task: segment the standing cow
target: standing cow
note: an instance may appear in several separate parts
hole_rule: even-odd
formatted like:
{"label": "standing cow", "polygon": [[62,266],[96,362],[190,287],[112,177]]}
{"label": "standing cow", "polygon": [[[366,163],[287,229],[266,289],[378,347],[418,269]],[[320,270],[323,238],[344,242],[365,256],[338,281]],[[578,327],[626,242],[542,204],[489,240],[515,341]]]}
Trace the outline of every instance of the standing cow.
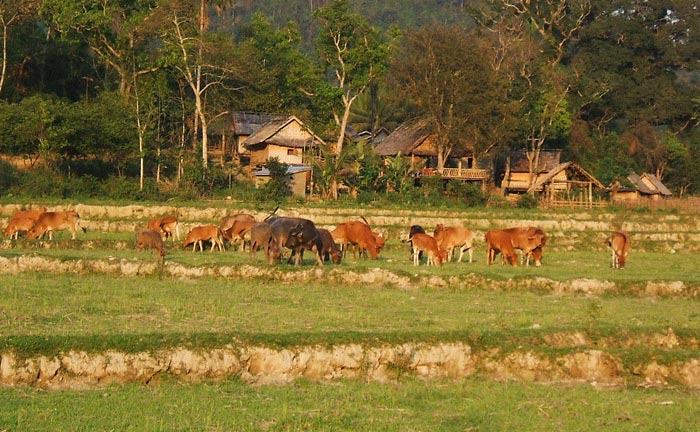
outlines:
{"label": "standing cow", "polygon": [[249,229],[250,243],[250,253],[253,258],[259,249],[263,250],[265,254],[267,262],[271,264],[280,262],[281,256],[281,246],[279,242],[272,232],[272,228],[270,224],[266,222],[257,222]]}
{"label": "standing cow", "polygon": [[487,264],[489,265],[495,261],[495,256],[501,253],[503,257],[510,265],[517,266],[517,255],[515,251],[511,234],[503,230],[488,230],[485,235],[485,239],[487,246]]}
{"label": "standing cow", "polygon": [[326,229],[319,228],[318,230],[321,237],[321,243],[322,245],[321,254],[325,262],[331,260],[333,264],[340,264],[342,259],[342,253],[338,245],[334,240],[331,233]]}
{"label": "standing cow", "polygon": [[616,269],[624,269],[626,264],[628,253],[630,249],[630,239],[628,234],[624,231],[618,231],[611,234],[606,241],[611,250],[612,258],[611,266]]}
{"label": "standing cow", "polygon": [[532,257],[535,266],[541,266],[541,260],[543,253],[543,249],[546,244],[547,238],[546,233],[541,229],[537,227],[516,227],[503,230],[511,235],[514,248],[522,251],[523,255],[523,264],[529,266],[530,260]]}
{"label": "standing cow", "polygon": [[272,232],[282,246],[290,249],[292,253],[288,261],[290,264],[294,258],[294,265],[301,265],[303,258],[303,254],[304,250],[308,250],[313,251],[317,265],[323,265],[323,260],[321,254],[322,246],[321,237],[314,223],[310,220],[302,218],[282,217],[270,219]]}
{"label": "standing cow", "polygon": [[375,260],[378,259],[378,255],[381,248],[377,241],[378,234],[373,233],[369,225],[364,222],[356,221],[349,221],[337,225],[331,234],[335,242],[343,246],[343,253],[345,254],[349,245],[355,245],[359,246],[361,252],[366,249],[369,253],[371,258]]}
{"label": "standing cow", "polygon": [[176,216],[164,216],[166,217],[157,218],[149,221],[147,225],[149,229],[158,233],[163,236],[166,240],[169,236],[173,242],[175,239],[180,240],[179,229],[179,225],[178,220]]}
{"label": "standing cow", "polygon": [[221,233],[219,227],[214,225],[207,225],[205,226],[196,226],[191,229],[183,243],[183,247],[188,247],[191,243],[193,246],[193,252],[196,251],[197,247],[203,252],[203,242],[207,241],[212,243],[210,253],[216,246],[221,252],[225,249],[221,237]]}
{"label": "standing cow", "polygon": [[466,250],[469,252],[469,263],[473,262],[473,234],[471,230],[461,227],[446,227],[442,224],[438,224],[433,234],[438,244],[439,248],[446,251],[447,261],[451,261],[454,249],[459,248],[459,255],[458,262],[461,262],[463,256]]}
{"label": "standing cow", "polygon": [[141,250],[148,249],[150,253],[154,250],[157,251],[161,260],[163,260],[166,254],[166,250],[164,246],[163,239],[160,232],[150,229],[137,231],[135,244],[137,250]]}
{"label": "standing cow", "polygon": [[[426,233],[423,227],[419,225],[412,225],[409,230],[409,236],[407,241],[410,243],[411,249],[410,254],[411,252],[410,259],[412,261],[414,261],[414,254],[413,247],[411,239],[412,238],[414,234],[418,234],[419,233],[424,234]],[[419,260],[422,259],[422,252],[419,252]]]}
{"label": "standing cow", "polygon": [[424,233],[415,233],[409,240],[412,244],[414,260],[414,266],[418,266],[420,262],[419,257],[419,252],[425,252],[427,259],[426,265],[430,265],[441,266],[443,261],[445,261],[445,251],[440,249],[436,240],[434,237]]}
{"label": "standing cow", "polygon": [[29,231],[27,231],[27,237],[37,239],[47,233],[51,241],[53,238],[53,232],[58,231],[67,230],[71,232],[72,239],[76,239],[77,230],[80,229],[86,233],[86,228],[80,226],[80,217],[76,211],[69,210],[67,211],[57,211],[43,212]]}

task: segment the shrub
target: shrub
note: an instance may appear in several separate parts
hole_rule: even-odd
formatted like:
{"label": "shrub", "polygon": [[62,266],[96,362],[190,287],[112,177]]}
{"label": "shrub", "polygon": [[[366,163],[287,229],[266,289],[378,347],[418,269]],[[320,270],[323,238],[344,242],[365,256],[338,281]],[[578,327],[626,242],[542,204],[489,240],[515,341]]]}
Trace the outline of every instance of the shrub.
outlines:
{"label": "shrub", "polygon": [[523,194],[518,200],[517,207],[530,209],[533,208],[537,208],[538,204],[538,199],[536,195],[530,194]]}

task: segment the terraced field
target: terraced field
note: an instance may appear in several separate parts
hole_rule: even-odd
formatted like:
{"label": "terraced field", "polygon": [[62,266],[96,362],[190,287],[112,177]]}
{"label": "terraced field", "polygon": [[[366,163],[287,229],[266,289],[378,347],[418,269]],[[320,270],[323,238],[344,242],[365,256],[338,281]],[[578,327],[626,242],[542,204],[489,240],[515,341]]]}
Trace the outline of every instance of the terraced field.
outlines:
{"label": "terraced field", "polygon": [[[327,228],[363,216],[390,240],[378,261],[349,257],[339,266],[317,267],[308,259],[300,269],[285,264],[272,266],[241,251],[193,253],[173,241],[163,265],[148,253],[133,251],[133,232],[151,218],[173,213],[179,216],[183,233],[196,224],[217,223],[223,216],[245,210],[263,219],[269,212],[250,209],[75,205],[68,207],[78,211],[88,232],[74,241],[64,234],[54,241],[4,240],[0,252],[4,321],[1,325],[0,381],[9,385],[23,384],[53,388],[135,381],[146,383],[165,375],[193,379],[239,376],[248,382],[277,383],[303,378],[326,380],[345,378],[389,382],[404,374],[429,379],[481,376],[493,379],[597,384],[606,386],[643,385],[700,387],[700,314],[696,313],[700,277],[695,270],[695,254],[700,244],[700,219],[691,215],[578,212],[529,212],[518,210],[437,211],[299,208],[279,210],[280,215],[307,217]],[[542,268],[486,266],[482,242],[477,242],[475,263],[446,263],[442,268],[413,267],[402,241],[410,224],[421,224],[430,230],[438,223],[467,226],[480,236],[486,229],[520,225],[539,225],[550,235]],[[628,270],[612,271],[603,240],[610,231],[622,228],[632,233],[633,250]],[[6,219],[18,206],[5,205],[0,213]],[[42,294],[48,291],[55,295],[48,304]],[[103,332],[102,343],[95,342],[95,331]],[[211,312],[195,312],[199,308],[212,308]]]}

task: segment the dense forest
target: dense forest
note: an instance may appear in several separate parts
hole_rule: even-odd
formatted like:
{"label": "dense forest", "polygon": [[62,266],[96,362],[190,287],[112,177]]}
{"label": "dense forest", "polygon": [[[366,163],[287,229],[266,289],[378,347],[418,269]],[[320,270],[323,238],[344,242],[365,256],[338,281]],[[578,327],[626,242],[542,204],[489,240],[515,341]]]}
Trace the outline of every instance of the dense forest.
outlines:
{"label": "dense forest", "polygon": [[221,133],[221,120],[236,111],[294,114],[329,144],[315,164],[317,185],[331,196],[340,183],[362,192],[401,191],[410,175],[401,160],[380,161],[369,146],[346,139],[345,130],[392,130],[407,119],[423,119],[437,135],[438,168],[455,149],[468,146],[479,156],[492,160],[496,185],[510,150],[525,150],[535,164],[542,149],[561,149],[565,159],[575,161],[607,185],[634,172],[653,172],[678,195],[697,193],[700,186],[700,106],[700,5],[694,0],[472,0],[245,0],[237,1],[187,0],[8,0],[0,3],[1,68],[0,90],[0,191],[38,195],[143,194],[147,191],[184,190],[206,195],[237,182],[241,168],[235,158],[222,165],[210,163],[208,152],[211,138]]}

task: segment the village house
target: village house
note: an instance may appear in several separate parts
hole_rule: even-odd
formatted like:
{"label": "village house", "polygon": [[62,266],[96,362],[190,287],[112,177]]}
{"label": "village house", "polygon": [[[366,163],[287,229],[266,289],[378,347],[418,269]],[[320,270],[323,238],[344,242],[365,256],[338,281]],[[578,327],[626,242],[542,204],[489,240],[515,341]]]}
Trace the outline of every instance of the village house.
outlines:
{"label": "village house", "polygon": [[602,192],[606,189],[597,179],[573,161],[561,162],[561,150],[555,150],[541,150],[539,157],[539,162],[531,174],[527,152],[523,150],[511,152],[508,165],[501,186],[506,195],[516,196],[526,193],[538,193],[542,200],[552,202],[561,201],[587,203],[594,203],[594,191]]}
{"label": "village house", "polygon": [[649,173],[644,173],[640,175],[633,173],[626,177],[630,185],[623,185],[618,181],[614,182],[610,188],[611,201],[633,201],[642,199],[657,200],[672,196],[672,192],[654,175]]}
{"label": "village house", "polygon": [[437,172],[437,154],[435,142],[435,135],[429,131],[426,122],[421,121],[405,122],[376,145],[375,151],[382,157],[394,157],[401,155],[410,159],[410,163],[417,177],[441,175],[445,179],[451,179],[478,183],[485,188],[490,176],[490,171],[478,164],[472,148],[455,148],[446,162],[442,173]]}

